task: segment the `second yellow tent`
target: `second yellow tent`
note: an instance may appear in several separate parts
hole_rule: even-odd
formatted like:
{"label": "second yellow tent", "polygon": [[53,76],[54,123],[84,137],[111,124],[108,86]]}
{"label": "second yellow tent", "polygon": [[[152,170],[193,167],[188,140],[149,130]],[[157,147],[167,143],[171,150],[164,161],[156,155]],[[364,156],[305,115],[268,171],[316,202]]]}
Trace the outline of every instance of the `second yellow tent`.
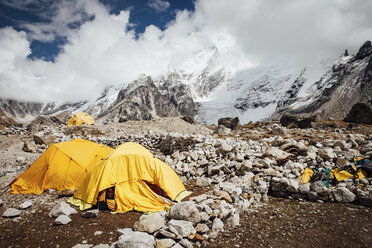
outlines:
{"label": "second yellow tent", "polygon": [[68,122],[67,126],[69,127],[79,125],[86,124],[90,125],[95,123],[94,118],[88,114],[84,112],[80,112],[72,116]]}
{"label": "second yellow tent", "polygon": [[178,176],[172,168],[160,160],[154,157],[147,149],[140,145],[132,142],[119,145],[110,155],[95,166],[87,176],[74,196],[69,203],[79,206],[81,210],[87,209],[97,204],[97,198],[100,192],[115,186],[115,192],[116,212],[124,212],[134,210],[144,212],[153,212],[163,210],[169,208],[171,204],[155,194],[148,184],[156,185],[161,188],[168,197],[173,201],[178,201],[190,194],[186,189]]}

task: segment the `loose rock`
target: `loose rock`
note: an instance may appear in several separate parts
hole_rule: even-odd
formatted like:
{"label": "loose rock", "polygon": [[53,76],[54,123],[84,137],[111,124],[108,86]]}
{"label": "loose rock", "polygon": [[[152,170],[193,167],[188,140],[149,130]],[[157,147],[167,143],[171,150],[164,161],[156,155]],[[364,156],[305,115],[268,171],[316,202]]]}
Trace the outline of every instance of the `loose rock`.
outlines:
{"label": "loose rock", "polygon": [[30,200],[26,200],[26,201],[22,203],[19,207],[19,209],[22,209],[23,210],[28,208],[32,206],[32,201]]}
{"label": "loose rock", "polygon": [[189,202],[185,201],[187,202],[181,202],[177,204],[174,205],[170,210],[168,216],[169,218],[177,220],[182,220],[191,221],[192,223],[196,223],[200,222],[200,214],[196,206],[193,202]]}
{"label": "loose rock", "polygon": [[153,248],[155,244],[155,238],[147,233],[143,232],[133,231],[133,232],[129,233],[120,236],[118,242],[116,243],[115,248]]}
{"label": "loose rock", "polygon": [[20,216],[21,212],[20,210],[13,208],[8,208],[2,215],[2,217],[7,218],[12,218]]}
{"label": "loose rock", "polygon": [[55,219],[54,224],[57,225],[63,225],[67,224],[72,221],[71,218],[70,218],[66,215],[62,215],[64,214],[60,215]]}
{"label": "loose rock", "polygon": [[48,216],[52,218],[53,217],[57,217],[61,215],[64,215],[69,216],[72,214],[77,214],[77,212],[74,208],[70,207],[67,203],[63,202],[60,202],[52,208],[48,215]]}
{"label": "loose rock", "polygon": [[175,229],[177,230],[177,233],[183,237],[187,237],[196,233],[196,231],[194,227],[193,226],[192,222],[188,221],[180,220],[177,220],[173,219],[166,224],[170,227],[176,228]]}

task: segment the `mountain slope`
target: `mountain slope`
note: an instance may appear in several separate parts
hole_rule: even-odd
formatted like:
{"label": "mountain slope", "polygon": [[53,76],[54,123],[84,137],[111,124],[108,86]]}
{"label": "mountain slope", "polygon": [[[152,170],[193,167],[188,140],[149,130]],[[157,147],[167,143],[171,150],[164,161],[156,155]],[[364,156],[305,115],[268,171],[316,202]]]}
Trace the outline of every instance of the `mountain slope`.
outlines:
{"label": "mountain slope", "polygon": [[118,122],[121,117],[129,120],[150,120],[158,117],[177,116],[180,114],[175,105],[170,102],[165,96],[161,95],[151,78],[152,77],[142,77],[128,85],[125,89],[120,90],[115,103],[103,112],[98,115],[97,118],[105,122]]}
{"label": "mountain slope", "polygon": [[6,113],[7,115],[12,117],[19,121],[30,121],[34,119],[40,115],[54,115],[58,114],[62,112],[71,112],[83,106],[87,102],[81,102],[69,104],[44,103],[34,102],[27,102],[19,101],[12,99],[0,99],[0,109]]}
{"label": "mountain slope", "polygon": [[[160,117],[184,115],[194,116],[198,122],[206,124],[215,124],[219,118],[228,116],[233,117],[238,116],[242,123],[278,117],[284,112],[312,114],[316,113],[326,119],[330,118],[343,119],[354,103],[371,101],[372,91],[372,49],[371,42],[366,41],[356,55],[343,56],[332,65],[318,81],[312,84],[308,79],[308,72],[307,68],[287,70],[266,66],[243,68],[234,71],[226,69],[222,64],[218,48],[210,44],[206,44],[205,49],[196,51],[184,63],[182,67],[170,69],[168,73],[154,78],[147,76],[141,76],[136,80],[128,84],[124,82],[122,84],[106,88],[100,97],[93,101],[85,101],[69,104],[43,103],[34,103],[0,99],[0,109],[18,120],[30,120],[40,115],[52,115],[63,113],[87,112],[96,118],[97,122],[117,122],[121,119],[136,120],[147,120]],[[304,97],[305,88],[309,86]]]}
{"label": "mountain slope", "polygon": [[319,114],[321,118],[328,119],[328,118],[339,119],[343,119],[350,110],[353,105],[359,102],[367,102],[372,100],[372,49],[371,42],[367,41],[359,50],[357,55],[344,56],[337,61],[326,73],[320,80],[313,84],[309,92],[307,97],[299,98],[286,108],[280,109],[278,113],[287,111],[295,113],[312,113]]}

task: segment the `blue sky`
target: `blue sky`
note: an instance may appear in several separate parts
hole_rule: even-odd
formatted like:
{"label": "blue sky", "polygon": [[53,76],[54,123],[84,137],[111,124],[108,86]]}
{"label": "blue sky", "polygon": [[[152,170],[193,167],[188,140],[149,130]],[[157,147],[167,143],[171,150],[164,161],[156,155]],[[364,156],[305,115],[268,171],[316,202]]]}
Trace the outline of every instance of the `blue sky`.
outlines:
{"label": "blue sky", "polygon": [[72,102],[95,99],[107,86],[130,83],[142,74],[158,77],[166,74],[170,71],[189,73],[202,70],[207,64],[211,49],[217,52],[213,62],[233,75],[252,68],[258,69],[273,68],[289,73],[307,68],[307,74],[317,81],[324,72],[321,61],[337,59],[347,48],[350,53],[355,53],[364,42],[372,39],[372,1],[368,0],[192,0],[101,0],[0,0],[0,97],[30,101],[57,102]]}
{"label": "blue sky", "polygon": [[[150,25],[154,25],[163,30],[165,29],[167,24],[174,20],[176,16],[176,12],[180,10],[185,10],[194,11],[194,0],[153,1],[143,0],[100,0],[100,2],[107,6],[112,14],[118,15],[121,10],[130,10],[130,17],[129,22],[132,23],[131,29],[135,30],[137,36],[145,31],[145,28]],[[37,24],[44,23],[50,23],[54,12],[56,11],[54,1],[44,1],[0,0],[0,28],[8,26],[12,26],[17,30],[29,31],[22,25],[26,23],[33,23]],[[56,39],[48,42],[37,40],[32,40],[30,48],[32,52],[28,58],[42,58],[46,60],[54,61],[55,56],[57,56],[62,45],[66,43],[65,37],[56,37]],[[82,23],[90,19],[87,19],[71,24],[71,27],[79,28]]]}

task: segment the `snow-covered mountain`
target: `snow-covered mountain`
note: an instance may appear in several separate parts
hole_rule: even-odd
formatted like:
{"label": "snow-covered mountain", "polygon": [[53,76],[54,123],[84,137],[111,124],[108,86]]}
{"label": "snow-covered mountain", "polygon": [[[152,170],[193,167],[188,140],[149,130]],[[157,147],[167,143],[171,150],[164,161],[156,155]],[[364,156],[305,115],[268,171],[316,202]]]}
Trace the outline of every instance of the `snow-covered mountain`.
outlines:
{"label": "snow-covered mountain", "polygon": [[336,119],[343,119],[350,110],[353,105],[360,102],[368,102],[372,101],[372,46],[370,41],[365,42],[356,55],[350,55],[346,54],[339,59],[323,76],[308,89],[308,93],[306,97],[298,98],[286,107],[278,110],[277,116],[280,112],[304,113],[317,114],[322,118],[327,119],[331,118]]}
{"label": "snow-covered mountain", "polygon": [[51,115],[67,112],[73,113],[84,111],[95,117],[98,122],[115,122],[126,119],[130,120],[151,119],[159,117],[183,115],[194,116],[199,123],[215,124],[220,117],[239,117],[242,123],[277,117],[284,112],[319,114],[324,118],[332,118],[343,119],[354,103],[371,101],[372,91],[372,49],[371,42],[365,42],[356,55],[344,55],[327,68],[321,79],[315,82],[309,82],[307,68],[297,68],[290,70],[271,66],[249,67],[232,70],[226,67],[221,61],[221,55],[219,50],[215,45],[206,44],[204,49],[196,51],[178,69],[170,65],[168,73],[158,76],[141,75],[138,79],[130,83],[124,83],[106,88],[99,98],[93,101],[84,101],[72,104],[38,103],[26,103],[13,100],[0,99],[0,108],[9,115],[19,120],[30,119],[39,115]]}
{"label": "snow-covered mountain", "polygon": [[40,115],[55,115],[66,112],[71,112],[75,111],[85,105],[86,101],[79,102],[75,103],[65,103],[61,104],[53,103],[28,102],[11,99],[0,99],[0,108],[6,114],[10,117],[12,117],[18,121],[25,122],[31,121]]}

